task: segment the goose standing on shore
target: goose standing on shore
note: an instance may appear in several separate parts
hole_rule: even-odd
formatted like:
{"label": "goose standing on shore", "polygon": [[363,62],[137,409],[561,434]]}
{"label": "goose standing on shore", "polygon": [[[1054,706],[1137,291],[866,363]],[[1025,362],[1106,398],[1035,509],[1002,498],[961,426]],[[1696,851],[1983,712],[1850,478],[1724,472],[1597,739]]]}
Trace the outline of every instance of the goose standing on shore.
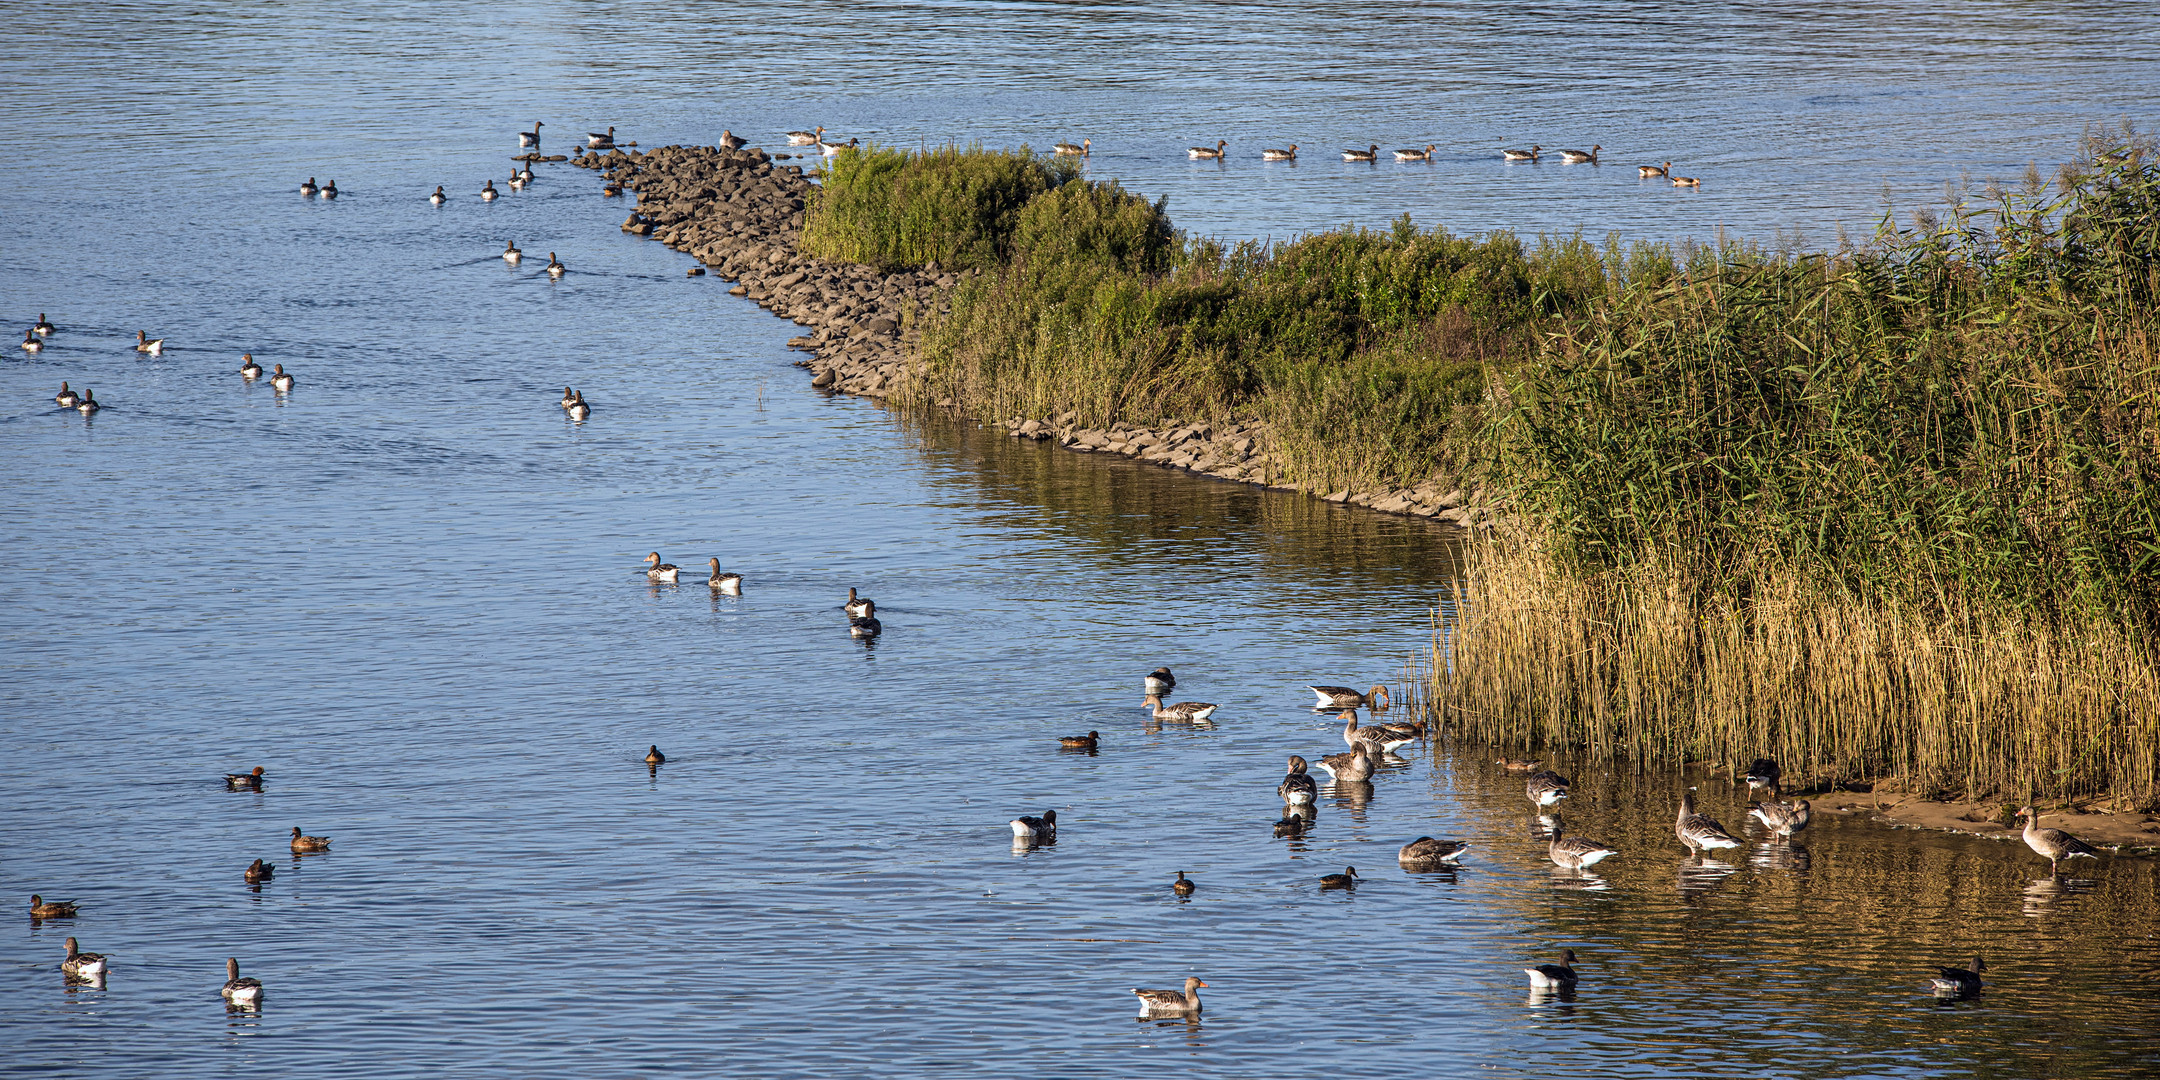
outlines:
{"label": "goose standing on shore", "polygon": [[822,134],[826,129],[822,126],[818,126],[812,131],[793,131],[785,133],[790,146],[804,146],[822,143]]}
{"label": "goose standing on shore", "polygon": [[614,143],[613,133],[616,129],[611,125],[605,133],[588,133],[587,149],[614,149]]}
{"label": "goose standing on shore", "polygon": [[1203,1012],[1198,988],[1210,985],[1196,977],[1187,977],[1183,991],[1135,988],[1129,991],[1139,999],[1139,1017],[1144,1018],[1185,1015],[1196,1016]]}
{"label": "goose standing on shore", "polygon": [[38,320],[31,329],[41,337],[48,337],[56,332],[56,327],[50,323],[45,313],[41,312]]}
{"label": "goose standing on shore", "polygon": [[97,411],[101,410],[102,406],[94,400],[93,391],[86,386],[75,406],[76,410],[85,417],[89,417]]}
{"label": "goose standing on shore", "polygon": [[849,623],[851,636],[857,638],[867,638],[879,636],[882,632],[882,625],[875,615],[876,608],[874,602],[866,599],[862,603],[863,614],[850,616]]}
{"label": "goose standing on shore", "polygon": [[1541,809],[1553,806],[1569,796],[1570,780],[1551,770],[1540,770],[1530,775],[1526,780],[1525,786],[1526,798]]}
{"label": "goose standing on shore", "polygon": [[591,410],[582,395],[582,391],[577,391],[574,400],[567,410],[570,418],[576,421],[582,421],[589,417]]}
{"label": "goose standing on shore", "polygon": [[2098,859],[2098,852],[2087,843],[2062,830],[2039,828],[2040,816],[2031,805],[2018,810],[2016,817],[2027,818],[2022,837],[2029,848],[2051,861],[2051,874],[2057,871],[2061,860],[2082,857]]}
{"label": "goose standing on shore", "polygon": [[730,150],[738,150],[747,145],[747,140],[733,136],[730,130],[724,129],[721,137],[717,144],[720,148]]}
{"label": "goose standing on shore", "polygon": [[662,561],[659,555],[656,551],[649,554],[645,562],[651,564],[644,573],[649,580],[673,583],[678,582],[680,570],[676,565]]}
{"label": "goose standing on shore", "polygon": [[1264,149],[1262,154],[1263,160],[1272,161],[1295,161],[1297,156],[1297,145],[1293,143],[1288,145],[1287,149]]}
{"label": "goose standing on shore", "polygon": [[502,259],[511,266],[517,266],[522,260],[522,251],[516,247],[513,240],[507,240],[505,249],[501,254]]}
{"label": "goose standing on shore", "polygon": [[138,341],[134,348],[136,352],[153,356],[161,356],[164,346],[165,339],[148,339],[146,331],[138,330]]}
{"label": "goose standing on shore", "polygon": [[228,958],[227,969],[228,978],[221,990],[222,997],[237,1007],[258,1007],[263,998],[263,987],[259,980],[240,976],[237,958]]}
{"label": "goose standing on shore", "polygon": [[1551,839],[1548,845],[1548,857],[1555,865],[1572,870],[1584,870],[1617,853],[1615,849],[1584,838],[1564,836],[1563,826],[1555,824],[1552,829]]}
{"label": "goose standing on shore", "polygon": [[1091,157],[1091,139],[1084,138],[1080,144],[1073,144],[1069,142],[1060,142],[1055,144],[1053,148],[1056,155]]}
{"label": "goose standing on shore", "polygon": [[433,194],[428,198],[432,205],[442,206],[447,200],[447,196],[442,185],[438,185]]}
{"label": "goose standing on shore", "polygon": [[1307,773],[1308,763],[1302,756],[1292,755],[1288,759],[1288,772],[1278,786],[1278,794],[1285,803],[1293,806],[1310,805],[1314,802],[1317,792],[1317,782]]}
{"label": "goose standing on shore", "polygon": [[77,939],[71,936],[65,940],[66,955],[61,966],[64,976],[69,979],[84,981],[93,981],[105,975],[109,969],[107,958],[102,954],[84,952],[80,951]]}
{"label": "goose standing on shore", "polygon": [[1510,161],[1528,161],[1535,162],[1539,160],[1541,151],[1541,146],[1534,144],[1527,150],[1503,150],[1503,159]]}
{"label": "goose standing on shore", "polygon": [[1980,973],[1985,970],[1984,959],[1976,955],[1970,969],[1947,966],[1938,967],[1938,975],[1930,979],[1931,989],[1936,995],[1946,997],[1970,997],[1979,993],[1983,986]]}
{"label": "goose standing on shore", "polygon": [[1373,162],[1377,160],[1378,144],[1372,144],[1367,150],[1346,149],[1342,151],[1343,160],[1347,162]]}
{"label": "goose standing on shore", "polygon": [[731,595],[740,595],[742,579],[740,574],[729,572],[723,573],[720,567],[720,561],[716,558],[711,558],[708,585],[712,590]]}
{"label": "goose standing on shore", "polygon": [[485,182],[484,189],[479,193],[483,201],[495,201],[501,193],[493,187],[492,180],[490,179]]}
{"label": "goose standing on shore", "polygon": [[1314,691],[1317,697],[1314,709],[1352,709],[1362,706],[1368,706],[1377,710],[1384,710],[1391,707],[1389,693],[1385,685],[1375,685],[1365,694],[1348,687],[1325,685],[1308,685],[1308,689]]}
{"label": "goose standing on shore", "polygon": [[1147,694],[1162,695],[1175,688],[1177,680],[1169,668],[1163,666],[1156,669],[1144,677],[1144,687]]}
{"label": "goose standing on shore", "polygon": [[1436,144],[1428,144],[1423,150],[1409,149],[1398,149],[1394,151],[1394,158],[1399,162],[1422,161],[1430,161],[1433,153],[1436,148]]}
{"label": "goose standing on shore", "polygon": [[846,601],[843,605],[843,610],[852,617],[859,617],[869,614],[873,603],[868,599],[859,596],[856,588],[850,587]]}
{"label": "goose standing on shore", "polygon": [[80,396],[70,389],[68,383],[64,381],[60,390],[55,396],[56,405],[65,408],[73,408],[81,401]]}
{"label": "goose standing on shore", "polygon": [[1564,162],[1571,163],[1589,163],[1596,164],[1601,145],[1594,145],[1590,151],[1574,150],[1564,150],[1560,152]]}
{"label": "goose standing on shore", "polygon": [[40,352],[44,346],[43,342],[36,334],[34,330],[26,329],[24,338],[20,345],[23,350],[34,355]]}
{"label": "goose standing on shore", "polygon": [[531,132],[518,132],[520,148],[538,149],[541,145],[540,129],[543,125],[541,121],[536,120]]}
{"label": "goose standing on shore", "polygon": [[275,364],[271,380],[274,389],[282,392],[291,390],[295,382],[294,377],[283,369],[282,364]]}
{"label": "goose standing on shore", "polygon": [[1642,165],[1638,167],[1639,178],[1646,179],[1668,176],[1671,162],[1667,161],[1661,166]]}
{"label": "goose standing on shore", "polygon": [[1056,839],[1056,815],[1054,809],[1046,809],[1040,817],[1023,815],[1008,822],[1016,841],[1023,841],[1033,844],[1045,844],[1054,843]]}
{"label": "goose standing on shore", "polygon": [[1223,159],[1225,155],[1226,140],[1219,140],[1213,150],[1205,147],[1190,147],[1188,151],[1189,157],[1193,159]]}
{"label": "goose standing on shore", "polygon": [[1150,707],[1154,719],[1184,722],[1208,721],[1219,707],[1216,703],[1194,702],[1182,702],[1165,706],[1158,694],[1149,694],[1143,702]]}
{"label": "goose standing on shore", "polygon": [[1560,965],[1547,964],[1524,969],[1533,988],[1548,989],[1572,989],[1577,983],[1578,977],[1572,966],[1577,959],[1571,948],[1563,951]]}
{"label": "goose standing on shore", "polygon": [[1470,849],[1471,845],[1460,841],[1440,840],[1427,836],[1421,836],[1404,846],[1399,853],[1398,862],[1403,869],[1413,871],[1439,869],[1457,864],[1462,855]]}
{"label": "goose standing on shore", "polygon": [[1701,855],[1710,850],[1739,847],[1741,842],[1729,834],[1718,822],[1706,815],[1697,812],[1693,792],[1683,793],[1676,818],[1675,834],[1694,854]]}
{"label": "goose standing on shore", "polygon": [[315,196],[319,189],[316,184],[314,178],[311,177],[300,186],[300,193],[307,198],[311,198]]}

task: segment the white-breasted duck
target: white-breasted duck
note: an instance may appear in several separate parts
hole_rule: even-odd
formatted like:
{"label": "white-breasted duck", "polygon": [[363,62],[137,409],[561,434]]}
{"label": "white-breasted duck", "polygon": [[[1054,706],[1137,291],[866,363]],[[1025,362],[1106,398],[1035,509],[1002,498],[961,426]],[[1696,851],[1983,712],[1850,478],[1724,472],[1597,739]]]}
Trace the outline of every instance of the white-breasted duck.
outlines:
{"label": "white-breasted duck", "polygon": [[313,198],[319,190],[312,176],[300,186],[300,193],[305,197]]}
{"label": "white-breasted duck", "polygon": [[264,767],[257,765],[250,772],[239,774],[225,774],[224,779],[228,790],[261,790],[264,776]]}
{"label": "white-breasted duck", "polygon": [[1278,793],[1284,802],[1291,805],[1311,805],[1317,796],[1317,783],[1308,773],[1308,763],[1302,756],[1292,755],[1288,757],[1287,774],[1278,786]]}
{"label": "white-breasted duck", "polygon": [[49,336],[56,332],[56,327],[50,323],[45,313],[41,312],[38,321],[32,328],[39,336]]}
{"label": "white-breasted duck", "polygon": [[822,126],[818,126],[812,131],[792,131],[785,133],[790,146],[806,146],[821,143],[822,135],[826,129]]}
{"label": "white-breasted duck", "polygon": [[1377,709],[1390,708],[1389,692],[1384,685],[1375,685],[1365,694],[1348,687],[1327,685],[1308,685],[1308,689],[1314,691],[1317,697],[1315,709],[1331,708],[1346,709],[1368,706]]}
{"label": "white-breasted duck", "polygon": [[76,937],[68,937],[65,942],[66,956],[62,964],[62,970],[65,977],[80,980],[93,980],[106,974],[109,969],[107,957],[101,954],[80,951]]}
{"label": "white-breasted duck", "polygon": [[1323,756],[1318,762],[1319,767],[1327,771],[1337,781],[1360,781],[1369,779],[1374,773],[1370,744],[1360,741],[1351,751]]}
{"label": "white-breasted duck", "polygon": [[46,901],[41,895],[32,894],[29,914],[32,919],[65,918],[77,917],[78,912],[78,903],[71,901]]}
{"label": "white-breasted duck", "polygon": [[270,880],[274,877],[274,867],[261,858],[256,858],[243,872],[244,881],[250,884],[258,884]]}
{"label": "white-breasted duck", "polygon": [[1525,785],[1526,798],[1540,808],[1551,807],[1569,796],[1570,781],[1565,777],[1551,770],[1540,770],[1527,777]]}
{"label": "white-breasted duck", "polygon": [[1347,162],[1373,162],[1377,160],[1378,149],[1377,144],[1371,144],[1367,150],[1346,149],[1342,151],[1343,160]]}
{"label": "white-breasted duck", "polygon": [[1428,144],[1423,150],[1411,149],[1398,149],[1394,151],[1394,157],[1398,162],[1421,161],[1430,161],[1433,153],[1436,148],[1436,144]]}
{"label": "white-breasted duck", "polygon": [[523,255],[522,251],[515,246],[514,240],[507,240],[505,249],[501,254],[502,259],[508,264],[514,266],[520,263]]}
{"label": "white-breasted duck", "polygon": [[741,574],[721,571],[720,562],[716,557],[709,559],[710,573],[708,585],[712,590],[732,595],[740,595],[742,580]]}
{"label": "white-breasted duck", "polygon": [[263,986],[259,980],[240,976],[237,958],[228,958],[226,969],[228,978],[221,990],[221,996],[236,1006],[251,1007],[259,1005],[263,998]]}
{"label": "white-breasted duck", "polygon": [[1290,144],[1285,148],[1272,148],[1264,149],[1262,153],[1263,160],[1272,161],[1295,161],[1297,154],[1297,144]]}
{"label": "white-breasted duck", "polygon": [[1146,693],[1160,695],[1174,689],[1177,681],[1174,675],[1166,665],[1156,669],[1143,678]]}
{"label": "white-breasted duck", "polygon": [[1638,166],[1638,172],[1639,178],[1646,179],[1668,176],[1671,162],[1667,161],[1661,166],[1654,166],[1646,165]]}
{"label": "white-breasted duck", "polygon": [[539,129],[543,126],[542,122],[536,120],[532,131],[518,133],[520,147],[538,149],[541,144],[541,135]]}
{"label": "white-breasted duck", "polygon": [[656,551],[649,554],[645,561],[649,565],[644,574],[650,580],[674,583],[679,580],[680,568],[673,564],[664,562]]}
{"label": "white-breasted duck", "polygon": [[1503,159],[1511,161],[1538,161],[1541,154],[1541,146],[1534,144],[1527,150],[1503,150]]}
{"label": "white-breasted duck", "polygon": [[80,401],[80,396],[70,389],[68,383],[64,381],[60,390],[56,395],[54,399],[57,405],[63,408],[74,408]]}
{"label": "white-breasted duck", "polygon": [[485,182],[483,188],[479,194],[483,201],[495,201],[501,193],[493,186],[491,178]]}
{"label": "white-breasted duck", "polygon": [[1330,874],[1322,876],[1319,880],[1321,890],[1340,889],[1354,889],[1358,881],[1358,875],[1354,866],[1347,866],[1342,874]]}
{"label": "white-breasted duck", "polygon": [[34,330],[26,329],[24,338],[21,344],[21,348],[28,353],[35,354],[41,351],[43,347],[43,341],[39,338]]}
{"label": "white-breasted duck", "polygon": [[1591,150],[1567,149],[1560,151],[1563,161],[1569,163],[1597,163],[1598,152],[1602,149],[1600,145],[1594,145]]}
{"label": "white-breasted duck", "polygon": [[1578,977],[1572,966],[1577,961],[1572,949],[1565,949],[1562,954],[1560,964],[1546,964],[1524,969],[1532,987],[1545,989],[1572,988],[1577,984]]}
{"label": "white-breasted duck", "polygon": [[330,838],[304,835],[298,826],[292,828],[290,847],[294,853],[299,854],[328,851],[331,842]]}
{"label": "white-breasted duck", "polygon": [[1555,865],[1568,869],[1581,870],[1593,866],[1598,862],[1617,853],[1617,849],[1580,837],[1569,837],[1564,835],[1564,827],[1556,822],[1553,827],[1548,848],[1548,857]]}
{"label": "white-breasted duck", "polygon": [[1080,144],[1065,142],[1056,143],[1053,148],[1056,155],[1091,157],[1091,139],[1084,138]]}
{"label": "white-breasted duck", "polygon": [[1015,839],[1036,843],[1050,843],[1056,840],[1056,815],[1054,809],[1046,809],[1040,817],[1023,815],[1009,822]]}
{"label": "white-breasted duck", "polygon": [[740,149],[747,145],[747,140],[732,135],[731,131],[724,129],[723,134],[716,144],[723,149],[734,150]]}
{"label": "white-breasted duck", "polygon": [[1739,847],[1741,842],[1729,834],[1718,822],[1706,815],[1697,812],[1692,791],[1683,794],[1676,817],[1675,834],[1692,851],[1699,854],[1710,850]]}
{"label": "white-breasted duck", "polygon": [[1403,869],[1412,871],[1437,869],[1457,864],[1460,859],[1472,846],[1468,843],[1451,840],[1441,840],[1422,835],[1399,850],[1398,862]]}
{"label": "white-breasted duck", "polygon": [[2017,816],[2027,818],[2022,837],[2029,848],[2051,861],[2051,873],[2058,869],[2060,860],[2081,857],[2098,859],[2098,851],[2075,836],[2058,829],[2043,829],[2039,827],[2040,816],[2031,805],[2018,810]]}
{"label": "white-breasted duck", "polygon": [[566,272],[566,268],[557,258],[555,253],[551,251],[549,255],[549,262],[544,269],[551,278],[558,279]]}
{"label": "white-breasted duck", "polygon": [[843,610],[851,616],[861,616],[869,613],[872,606],[871,601],[858,595],[856,588],[850,587],[847,599],[844,603]]}
{"label": "white-breasted duck", "polygon": [[252,353],[243,353],[243,366],[238,370],[245,380],[251,381],[261,377],[264,373],[264,369],[252,359]]}
{"label": "white-breasted duck", "polygon": [[582,421],[590,416],[591,408],[582,396],[582,391],[577,391],[574,399],[567,411],[571,419],[578,421]]}
{"label": "white-breasted duck", "polygon": [[76,410],[86,418],[103,407],[94,400],[93,391],[86,386],[75,406]]}
{"label": "white-breasted duck", "polygon": [[1970,969],[1947,966],[1937,967],[1938,974],[1930,979],[1931,990],[1938,996],[1951,997],[1969,997],[1977,994],[1984,987],[1980,973],[1985,970],[1984,959],[1976,955]]}
{"label": "white-breasted duck", "polygon": [[134,347],[134,351],[154,356],[162,355],[165,339],[148,339],[146,331],[138,330],[138,341]]}
{"label": "white-breasted duck", "polygon": [[1154,719],[1187,722],[1207,721],[1219,707],[1216,703],[1194,702],[1182,702],[1166,706],[1161,700],[1160,695],[1150,694],[1143,701],[1149,706]]}
{"label": "white-breasted duck", "polygon": [[270,380],[275,390],[282,391],[290,391],[295,383],[294,377],[283,369],[282,363],[274,364],[273,373]]}
{"label": "white-breasted duck", "polygon": [[1189,157],[1193,159],[1221,159],[1225,156],[1226,140],[1219,140],[1213,149],[1205,147],[1190,147],[1188,151]]}
{"label": "white-breasted duck", "polygon": [[1198,989],[1210,985],[1196,977],[1187,977],[1183,991],[1133,988],[1129,991],[1139,999],[1139,1016],[1143,1018],[1163,1016],[1198,1015],[1203,1011]]}
{"label": "white-breasted duck", "polygon": [[866,599],[862,601],[863,615],[849,615],[850,636],[858,638],[876,637],[882,633],[882,625],[875,615],[876,608],[874,602]]}
{"label": "white-breasted duck", "polygon": [[614,140],[613,136],[615,128],[611,125],[605,133],[588,133],[587,148],[596,149],[614,149]]}

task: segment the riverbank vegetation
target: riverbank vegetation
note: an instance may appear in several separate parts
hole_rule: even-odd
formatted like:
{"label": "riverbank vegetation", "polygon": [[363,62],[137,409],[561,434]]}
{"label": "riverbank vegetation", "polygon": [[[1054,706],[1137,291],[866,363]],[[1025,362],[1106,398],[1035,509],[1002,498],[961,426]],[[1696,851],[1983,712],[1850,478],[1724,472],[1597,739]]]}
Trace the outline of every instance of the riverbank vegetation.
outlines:
{"label": "riverbank vegetation", "polygon": [[1570,745],[1641,763],[1773,756],[1820,782],[1892,780],[1939,795],[2071,798],[2109,793],[2150,807],[2160,794],[2160,336],[2160,156],[2126,131],[2089,142],[2053,187],[2034,181],[1837,252],[1776,255],[1737,246],[1607,245],[1390,227],[1233,246],[1174,232],[1161,205],[1024,153],[869,154],[838,159],[810,213],[804,243],[982,270],[955,288],[949,312],[922,319],[915,400],[951,399],[982,418],[1075,414],[1083,425],[1234,416],[1267,420],[1284,480],[1318,490],[1406,485],[1439,473],[1506,494],[1509,525],[1476,545],[1454,627],[1438,642],[1428,702],[1455,731],[1512,746]]}

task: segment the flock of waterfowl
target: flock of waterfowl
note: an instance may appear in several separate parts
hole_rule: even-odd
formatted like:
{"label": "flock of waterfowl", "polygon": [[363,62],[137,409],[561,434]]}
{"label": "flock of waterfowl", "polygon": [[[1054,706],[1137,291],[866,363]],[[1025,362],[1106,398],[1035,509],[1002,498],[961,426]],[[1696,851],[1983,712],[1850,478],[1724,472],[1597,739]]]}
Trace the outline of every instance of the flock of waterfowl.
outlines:
{"label": "flock of waterfowl", "polygon": [[[78,392],[65,379],[53,400],[58,407],[76,410],[87,419],[104,407],[95,400],[93,390],[87,386]],[[27,332],[21,348],[34,355],[40,353],[45,346],[46,340],[57,333],[57,329],[42,312],[37,324]],[[148,339],[146,331],[139,331],[133,351],[150,356],[163,356],[165,339]],[[279,363],[270,374],[271,385],[281,394],[290,391],[297,382]],[[254,361],[251,354],[244,353],[239,373],[245,381],[252,382],[263,377],[264,369]]]}
{"label": "flock of waterfowl", "polygon": [[[1422,147],[1398,148],[1385,153],[1379,144],[1373,143],[1364,148],[1346,148],[1339,151],[1342,161],[1354,163],[1374,163],[1387,156],[1398,162],[1433,162],[1439,146],[1430,143]],[[1643,179],[1666,178],[1676,187],[1700,188],[1700,178],[1673,175],[1670,160],[1661,164],[1637,166],[1638,178]],[[1602,145],[1593,145],[1589,150],[1566,149],[1550,152],[1566,163],[1599,165]],[[1227,140],[1219,139],[1213,146],[1191,146],[1186,151],[1190,159],[1225,161],[1230,157]],[[1500,154],[1503,161],[1538,163],[1548,154],[1540,144],[1534,144],[1527,149],[1505,149]],[[1284,147],[1264,148],[1260,153],[1261,160],[1275,162],[1296,162],[1299,158],[1299,146],[1293,142]],[[1059,142],[1052,148],[1057,155],[1090,157],[1092,153],[1092,141],[1084,138],[1081,143]]]}

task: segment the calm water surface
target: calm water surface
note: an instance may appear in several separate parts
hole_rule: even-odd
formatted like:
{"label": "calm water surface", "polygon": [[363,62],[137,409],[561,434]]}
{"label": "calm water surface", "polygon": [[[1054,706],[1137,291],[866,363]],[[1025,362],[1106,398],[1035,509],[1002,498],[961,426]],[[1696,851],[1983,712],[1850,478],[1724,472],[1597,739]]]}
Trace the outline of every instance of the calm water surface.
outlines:
{"label": "calm water surface", "polygon": [[[2017,846],[1823,819],[1803,842],[1691,865],[1668,831],[1681,783],[1737,828],[1741,797],[1707,775],[1637,777],[1574,763],[1567,827],[1624,849],[1593,878],[1554,873],[1516,780],[1471,748],[1413,749],[1365,791],[1326,789],[1311,837],[1272,838],[1283,755],[1342,749],[1300,684],[1399,677],[1454,566],[1444,532],[1012,440],[813,393],[781,345],[795,329],[682,274],[684,258],[620,234],[590,175],[558,166],[497,203],[423,201],[506,177],[515,129],[546,119],[550,151],[606,125],[648,145],[815,125],[883,142],[1096,140],[1093,171],[1169,197],[1185,227],[1239,237],[1389,220],[1658,237],[1816,235],[1940,193],[1942,182],[2058,160],[2085,121],[2152,113],[2154,6],[1913,5],[1862,15],[1840,7],[1564,5],[1501,13],[1467,5],[750,5],[689,16],[603,5],[381,6],[328,19],[318,6],[128,6],[40,13],[38,30],[0,41],[19,159],[0,179],[0,310],[15,329],[47,311],[63,330],[42,355],[0,363],[0,746],[0,895],[79,898],[83,917],[0,932],[0,1073],[102,1075],[571,1074],[1129,1076],[1162,1069],[1224,1075],[2142,1076],[2159,1060],[2160,885],[2147,861],[2084,864],[2059,880]],[[1631,169],[1500,165],[1496,149],[1604,143],[1608,162],[1667,159],[1707,179],[1700,194],[1636,183]],[[1213,728],[1151,727],[1139,707],[1139,674],[1163,662],[1180,672],[1179,696],[1223,703]],[[1204,1021],[1135,1024],[1127,986],[1173,986],[1191,972],[1210,981]],[[696,573],[712,555],[749,580],[741,599],[645,583],[637,561],[653,548]],[[1519,968],[1575,947],[1587,981],[1572,1001],[1528,999]],[[1921,990],[1927,973],[1979,951],[1991,964],[1984,998],[1940,1006]],[[1393,852],[1422,833],[1479,845],[1459,872],[1404,875]],[[1241,150],[1298,141],[1303,164],[1188,163],[1181,147],[1219,137]],[[261,1014],[227,1015],[214,993],[229,954],[270,988]],[[115,964],[104,989],[65,987],[56,966],[70,933]],[[1432,166],[1346,167],[1334,149],[1440,143]],[[1065,827],[1056,847],[1015,853],[1005,821],[1053,806]],[[880,601],[884,640],[850,641],[837,605],[850,584]],[[238,380],[241,351],[298,373],[290,396]],[[90,422],[48,404],[62,378],[109,404]],[[584,388],[597,414],[573,426],[552,403],[564,384]],[[1355,863],[1367,878],[1355,894],[1317,892],[1317,877]],[[292,826],[335,838],[330,855],[287,855]],[[259,763],[264,793],[224,793],[217,777]],[[1059,752],[1056,735],[1102,731],[1098,755]],[[311,173],[348,193],[328,204],[292,192]],[[127,350],[137,328],[172,343],[157,360]],[[258,892],[239,873],[259,856],[280,872]],[[535,256],[516,270],[493,256],[509,238]],[[1178,869],[1201,883],[1190,903],[1166,889]],[[538,272],[550,249],[572,268],[559,283]]]}

